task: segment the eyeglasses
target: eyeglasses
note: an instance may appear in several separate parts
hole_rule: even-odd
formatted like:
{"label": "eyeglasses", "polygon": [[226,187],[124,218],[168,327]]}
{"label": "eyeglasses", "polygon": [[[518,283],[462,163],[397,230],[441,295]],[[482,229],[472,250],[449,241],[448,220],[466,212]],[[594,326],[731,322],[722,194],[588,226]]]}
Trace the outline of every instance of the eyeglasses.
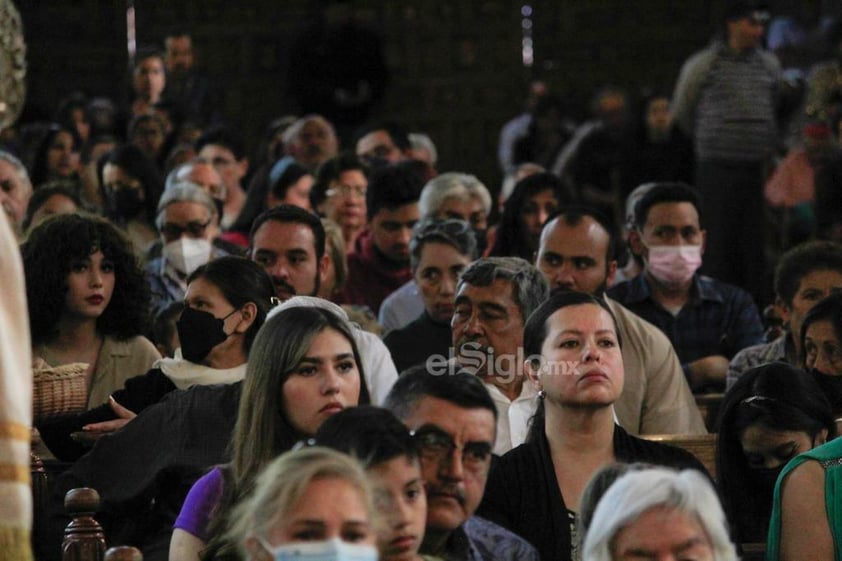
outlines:
{"label": "eyeglasses", "polygon": [[464,235],[473,231],[472,226],[466,221],[459,219],[446,219],[444,220],[427,220],[417,223],[414,230],[413,235],[419,241],[427,236],[436,235],[445,235],[453,237]]}
{"label": "eyeglasses", "polygon": [[329,197],[338,196],[349,197],[352,193],[360,197],[365,198],[367,192],[367,188],[359,185],[352,186],[348,185],[338,185],[327,190],[325,194]]}
{"label": "eyeglasses", "polygon": [[207,227],[210,225],[211,220],[206,221],[208,222],[203,223],[196,221],[189,222],[186,226],[182,226],[172,223],[165,223],[162,227],[161,232],[167,240],[173,240],[179,239],[185,233],[197,238],[203,236]]}
{"label": "eyeglasses", "polygon": [[[450,462],[453,454],[458,448],[450,435],[445,431],[434,426],[426,426],[410,433],[419,451],[422,460],[439,464],[446,461]],[[489,442],[479,442],[466,442],[462,448],[461,458],[463,466],[470,471],[480,471],[486,468],[493,449]]]}

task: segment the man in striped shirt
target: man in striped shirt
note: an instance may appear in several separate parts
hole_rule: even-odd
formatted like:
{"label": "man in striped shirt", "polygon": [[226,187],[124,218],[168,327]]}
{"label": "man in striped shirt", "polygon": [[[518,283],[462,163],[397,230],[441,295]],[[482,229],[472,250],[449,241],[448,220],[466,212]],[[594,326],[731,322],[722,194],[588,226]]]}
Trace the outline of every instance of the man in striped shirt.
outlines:
{"label": "man in striped shirt", "polygon": [[781,66],[773,55],[759,48],[769,14],[761,1],[737,1],[730,2],[726,15],[726,40],[715,42],[708,48],[690,57],[682,68],[673,98],[675,118],[679,127],[693,138],[697,162],[695,182],[702,199],[702,214],[707,216],[708,230],[705,271],[710,276],[742,287],[752,292],[756,299],[765,293],[764,256],[763,189],[764,171],[769,162],[777,140],[776,105]]}

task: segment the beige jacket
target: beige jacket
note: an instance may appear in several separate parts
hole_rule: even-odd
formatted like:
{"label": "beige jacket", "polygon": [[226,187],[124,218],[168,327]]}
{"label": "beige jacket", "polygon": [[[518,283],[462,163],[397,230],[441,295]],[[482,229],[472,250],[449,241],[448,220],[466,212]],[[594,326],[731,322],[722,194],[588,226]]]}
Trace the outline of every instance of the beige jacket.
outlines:
{"label": "beige jacket", "polygon": [[615,412],[620,425],[631,434],[703,434],[707,431],[674,349],[667,337],[657,327],[641,318],[614,300],[604,297],[617,320],[621,339],[625,376],[623,393],[614,404]]}

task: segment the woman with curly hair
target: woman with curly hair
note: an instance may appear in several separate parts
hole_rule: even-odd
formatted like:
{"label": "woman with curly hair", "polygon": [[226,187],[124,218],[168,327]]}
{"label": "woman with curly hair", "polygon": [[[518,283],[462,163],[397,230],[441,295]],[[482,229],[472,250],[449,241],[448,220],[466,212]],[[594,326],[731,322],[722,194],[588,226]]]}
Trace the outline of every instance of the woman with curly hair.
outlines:
{"label": "woman with curly hair", "polygon": [[76,362],[88,364],[85,375],[89,408],[105,401],[113,390],[120,388],[127,379],[145,372],[160,355],[151,342],[141,335],[146,328],[149,291],[145,278],[135,259],[130,242],[120,231],[107,221],[97,217],[67,214],[51,217],[32,230],[22,249],[34,357],[53,367]]}

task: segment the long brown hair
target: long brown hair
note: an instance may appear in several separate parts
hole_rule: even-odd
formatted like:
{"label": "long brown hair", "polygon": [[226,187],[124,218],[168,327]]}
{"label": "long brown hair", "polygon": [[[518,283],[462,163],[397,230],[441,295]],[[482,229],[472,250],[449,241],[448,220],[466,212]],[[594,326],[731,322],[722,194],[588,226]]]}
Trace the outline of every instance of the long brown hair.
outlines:
{"label": "long brown hair", "polygon": [[[231,508],[253,489],[257,476],[266,465],[280,454],[292,448],[295,443],[308,435],[302,434],[293,427],[283,406],[282,393],[284,384],[307,353],[315,336],[328,328],[339,332],[350,342],[360,377],[359,404],[368,404],[370,400],[362,368],[362,364],[351,326],[344,320],[329,310],[315,307],[293,307],[281,311],[268,320],[257,334],[251,350],[239,405],[238,415],[230,447],[231,462],[223,469],[225,481],[222,499],[212,515],[208,535],[221,536],[226,525]],[[226,556],[233,552],[234,545],[222,538],[214,538],[203,557],[209,559]]]}

